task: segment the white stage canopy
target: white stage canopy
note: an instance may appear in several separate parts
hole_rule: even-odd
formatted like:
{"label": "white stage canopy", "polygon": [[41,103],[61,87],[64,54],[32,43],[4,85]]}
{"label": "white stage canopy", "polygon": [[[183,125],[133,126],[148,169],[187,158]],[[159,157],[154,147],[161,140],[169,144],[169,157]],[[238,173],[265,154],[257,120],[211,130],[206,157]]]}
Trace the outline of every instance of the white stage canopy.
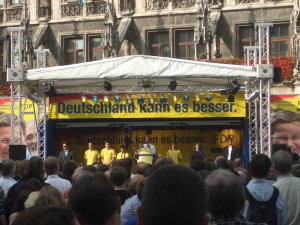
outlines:
{"label": "white stage canopy", "polygon": [[[258,73],[252,67],[246,66],[222,64],[196,61],[162,57],[138,55],[113,58],[84,63],[62,66],[28,70],[25,76],[24,81],[26,86],[41,86],[48,82],[53,82],[58,94],[79,93],[93,93],[106,91],[103,87],[105,80],[112,84],[112,92],[165,92],[169,91],[168,86],[171,80],[176,80],[178,85],[175,91],[179,92],[196,91],[214,91],[225,88],[227,84],[233,80],[237,80],[240,84],[242,90],[253,81],[255,81]],[[148,86],[142,84],[149,84]]]}

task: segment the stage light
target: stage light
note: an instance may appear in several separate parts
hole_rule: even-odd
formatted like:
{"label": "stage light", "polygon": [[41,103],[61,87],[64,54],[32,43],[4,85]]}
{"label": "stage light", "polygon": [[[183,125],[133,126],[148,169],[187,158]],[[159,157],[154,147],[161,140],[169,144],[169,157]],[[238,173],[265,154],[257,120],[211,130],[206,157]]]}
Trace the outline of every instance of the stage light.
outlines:
{"label": "stage light", "polygon": [[129,96],[126,97],[126,101],[128,104],[132,103],[132,98]]}
{"label": "stage light", "polygon": [[49,97],[51,97],[56,96],[56,92],[57,94],[55,87],[54,88],[54,83],[52,82],[46,82],[44,88],[44,94],[48,96]]}
{"label": "stage light", "polygon": [[234,95],[239,91],[240,87],[240,85],[237,80],[235,80],[231,81],[228,85],[228,86],[226,90],[228,95]]}
{"label": "stage light", "polygon": [[234,95],[229,95],[228,98],[228,102],[235,102],[235,98]]}
{"label": "stage light", "polygon": [[107,91],[111,91],[112,90],[112,86],[110,82],[106,81],[104,83],[104,89]]}
{"label": "stage light", "polygon": [[185,95],[183,99],[185,101],[183,102],[188,102],[190,99],[188,95]]}
{"label": "stage light", "polygon": [[168,86],[170,90],[175,90],[177,86],[177,84],[176,80],[171,80],[169,85]]}
{"label": "stage light", "polygon": [[99,99],[97,95],[93,95],[92,98],[92,102],[98,102]]}
{"label": "stage light", "polygon": [[173,96],[173,102],[177,103],[176,102],[178,101],[177,96]]}
{"label": "stage light", "polygon": [[208,94],[207,96],[206,94],[205,100],[209,102],[212,101],[212,96]]}
{"label": "stage light", "polygon": [[120,96],[116,96],[115,98],[115,102],[120,103],[121,101],[121,100]]}
{"label": "stage light", "polygon": [[167,98],[165,96],[161,96],[160,99],[160,103],[162,104],[166,104],[167,102]]}
{"label": "stage light", "polygon": [[200,101],[200,96],[199,95],[195,95],[195,101],[198,102]]}
{"label": "stage light", "polygon": [[138,102],[139,104],[143,104],[144,103],[144,99],[143,96],[139,96],[138,98]]}
{"label": "stage light", "polygon": [[103,102],[104,101],[105,103],[109,102],[109,97],[108,96],[104,96]]}
{"label": "stage light", "polygon": [[150,104],[154,104],[155,102],[155,98],[152,96],[150,96],[149,100]]}
{"label": "stage light", "polygon": [[85,103],[87,100],[87,99],[86,95],[82,95],[81,98],[81,102]]}

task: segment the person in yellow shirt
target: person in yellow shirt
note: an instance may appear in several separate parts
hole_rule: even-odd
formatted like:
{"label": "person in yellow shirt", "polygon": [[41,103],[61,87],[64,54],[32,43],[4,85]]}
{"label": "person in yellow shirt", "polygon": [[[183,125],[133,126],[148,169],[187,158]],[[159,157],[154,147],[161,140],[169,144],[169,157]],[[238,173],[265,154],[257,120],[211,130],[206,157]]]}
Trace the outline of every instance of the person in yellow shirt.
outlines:
{"label": "person in yellow shirt", "polygon": [[120,151],[117,155],[116,159],[122,159],[129,158],[129,155],[127,151],[126,150],[125,146],[123,145],[121,145]]}
{"label": "person in yellow shirt", "polygon": [[172,158],[172,160],[173,160],[175,164],[179,164],[182,158],[182,155],[180,150],[178,148],[177,150],[177,145],[174,141],[171,146],[171,149],[168,150],[166,156],[167,157]]}
{"label": "person in yellow shirt", "polygon": [[85,161],[85,165],[91,165],[95,162],[100,162],[100,157],[101,157],[98,150],[94,149],[93,143],[88,143],[88,147],[89,149],[85,151],[84,157]]}
{"label": "person in yellow shirt", "polygon": [[105,148],[102,149],[100,155],[101,155],[101,159],[102,163],[107,165],[111,166],[112,162],[116,159],[116,154],[114,149],[110,148],[110,144],[109,142],[105,142]]}

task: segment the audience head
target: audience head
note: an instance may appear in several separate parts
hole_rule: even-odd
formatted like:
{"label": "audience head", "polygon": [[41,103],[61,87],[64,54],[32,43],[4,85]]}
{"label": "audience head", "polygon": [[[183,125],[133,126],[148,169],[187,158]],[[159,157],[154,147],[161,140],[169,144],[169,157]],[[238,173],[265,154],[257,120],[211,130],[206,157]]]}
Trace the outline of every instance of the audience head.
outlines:
{"label": "audience head", "polygon": [[226,216],[230,216],[240,212],[243,207],[245,200],[243,185],[241,179],[236,175],[230,171],[221,169],[215,171],[207,177],[205,181],[207,186],[209,197],[208,211],[214,216],[218,216],[221,215]]}
{"label": "audience head", "polygon": [[162,158],[158,158],[154,164],[153,166],[153,170],[151,171],[154,171],[158,169],[167,165],[173,165],[174,163],[174,161],[170,158],[160,157]]}
{"label": "audience head", "polygon": [[98,171],[105,173],[105,172],[110,170],[110,167],[108,165],[104,164],[100,164],[97,170]]}
{"label": "audience head", "polygon": [[48,176],[49,175],[58,174],[59,172],[59,165],[58,160],[57,158],[52,156],[48,156],[45,160],[44,164],[45,170]]}
{"label": "audience head", "polygon": [[75,170],[78,166],[78,165],[75,161],[71,160],[66,160],[68,161],[65,161],[62,167],[62,174],[61,172],[62,178],[69,180],[71,183],[72,179],[72,176]]}
{"label": "audience head", "polygon": [[14,160],[10,159],[7,159],[2,162],[2,176],[5,177],[13,177],[15,175],[16,167],[16,162]]}
{"label": "audience head", "polygon": [[36,206],[48,206],[46,205],[50,206],[63,207],[67,204],[62,205],[60,200],[56,197],[53,195],[40,194],[36,200],[35,205]]}
{"label": "audience head", "polygon": [[25,177],[25,171],[28,166],[29,161],[25,159],[21,160],[23,161],[16,161],[16,175],[17,179],[19,179]]}
{"label": "audience head", "polygon": [[196,225],[207,224],[207,218],[205,217],[207,210],[207,203],[208,199],[207,192],[204,181],[202,179],[194,170],[185,166],[177,165],[166,165],[159,168],[148,177],[143,188],[142,201],[141,208],[138,209],[138,217],[139,224],[150,225],[181,225],[183,224]]}
{"label": "audience head", "polygon": [[271,160],[267,155],[263,154],[257,154],[253,156],[250,162],[251,164],[251,169],[250,171],[252,175],[252,177],[260,179],[267,178],[268,174],[269,176],[270,169],[272,165],[272,161]]}
{"label": "audience head", "polygon": [[83,167],[82,170],[87,171],[96,172],[97,170],[95,166],[91,165],[87,165]]}
{"label": "audience head", "polygon": [[272,158],[274,169],[276,176],[278,176],[286,174],[291,172],[293,163],[293,159],[291,155],[291,154],[286,151],[280,150],[275,153]]}
{"label": "audience head", "polygon": [[291,174],[292,172],[293,176],[300,178],[300,164],[294,164],[292,167]]}
{"label": "audience head", "polygon": [[216,156],[215,162],[217,169],[221,169],[224,163],[228,161],[227,160],[224,156],[218,156],[217,158]]}
{"label": "audience head", "polygon": [[131,158],[126,158],[124,159],[123,159],[125,166],[125,167],[130,169],[130,172],[132,170],[133,162]]}
{"label": "audience head", "polygon": [[13,222],[13,225],[79,225],[79,224],[74,214],[66,208],[49,206],[35,206],[37,207],[32,207],[20,213]]}
{"label": "audience head", "polygon": [[44,178],[44,164],[43,160],[40,157],[34,156],[32,157],[31,157],[25,170],[25,179],[35,178],[42,179]]}
{"label": "audience head", "polygon": [[206,164],[204,160],[200,159],[196,159],[198,158],[194,159],[191,161],[190,167],[196,171],[204,170],[206,166]]}
{"label": "audience head", "polygon": [[120,210],[120,201],[117,197],[115,192],[106,175],[100,172],[94,173],[90,172],[79,177],[71,189],[68,196],[68,205],[77,216],[78,220],[83,224],[96,225],[104,225],[108,223],[112,225],[120,225],[120,218],[119,214]]}
{"label": "audience head", "polygon": [[25,205],[24,204],[31,192],[35,192],[40,190],[41,188],[41,181],[35,178],[32,178],[28,180],[23,180],[19,181],[19,185],[17,186],[16,187],[14,194],[15,199],[16,199],[12,210],[11,211],[11,212],[15,211],[19,212],[24,210],[25,209]]}
{"label": "audience head", "polygon": [[117,187],[121,186],[126,183],[128,175],[127,171],[124,167],[118,166],[113,166],[110,173],[110,179],[113,185]]}
{"label": "audience head", "polygon": [[144,170],[150,165],[144,162],[139,162],[138,164],[137,162],[136,169],[136,173],[142,175],[143,175]]}
{"label": "audience head", "polygon": [[244,168],[244,160],[241,158],[236,158],[235,160],[234,158],[233,164],[234,168],[241,167],[239,168]]}
{"label": "audience head", "polygon": [[64,200],[62,195],[60,191],[56,188],[53,186],[49,185],[45,185],[45,186],[41,188],[40,193],[40,195],[46,195],[50,196],[50,195],[55,197],[60,202],[58,203],[62,206],[65,206],[66,204],[65,200]]}
{"label": "audience head", "polygon": [[112,167],[117,166],[125,167],[125,164],[123,160],[119,159],[115,159],[112,163]]}

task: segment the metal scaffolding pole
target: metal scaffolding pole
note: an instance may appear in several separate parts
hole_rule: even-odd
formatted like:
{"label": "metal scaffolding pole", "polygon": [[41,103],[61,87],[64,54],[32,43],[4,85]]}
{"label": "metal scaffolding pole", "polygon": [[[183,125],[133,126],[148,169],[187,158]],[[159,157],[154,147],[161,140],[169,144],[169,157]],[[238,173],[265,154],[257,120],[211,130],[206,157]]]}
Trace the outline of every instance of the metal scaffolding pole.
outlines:
{"label": "metal scaffolding pole", "polygon": [[10,144],[22,144],[23,128],[22,122],[23,118],[22,111],[22,89],[21,83],[23,80],[22,49],[23,37],[25,27],[8,27],[8,31],[10,35],[10,48],[11,46],[10,59],[11,59],[9,67],[7,70],[7,81],[11,82],[11,87],[10,85],[11,91],[11,133]]}
{"label": "metal scaffolding pole", "polygon": [[258,137],[258,131],[257,133],[258,128],[258,124],[257,117],[258,119],[257,112],[257,97],[248,102],[249,124],[249,156],[250,158],[254,155],[258,153],[258,141],[257,143]]}
{"label": "metal scaffolding pole", "polygon": [[38,118],[37,137],[37,143],[39,154],[39,156],[43,159],[47,158],[46,157],[46,118],[46,97],[44,97],[44,98],[40,104],[38,104]]}
{"label": "metal scaffolding pole", "polygon": [[[43,159],[47,158],[46,157],[46,117],[47,119],[46,112],[46,103],[47,99],[45,95],[39,102],[35,102],[38,104],[37,117],[37,145],[39,153],[39,156]],[[35,51],[37,60],[36,61],[36,68],[43,68],[47,67],[47,58],[49,51],[49,49],[41,49],[39,50],[33,50]]]}
{"label": "metal scaffolding pole", "polygon": [[256,46],[248,46],[244,47],[244,57],[248,66],[253,66],[257,71],[257,83],[252,87],[251,92],[247,93],[249,125],[249,153],[250,157],[258,153],[263,153],[269,156],[271,155],[271,141],[270,114],[270,86],[274,71],[273,70],[273,66],[270,62],[270,28],[274,25],[271,23],[255,23],[256,39]]}
{"label": "metal scaffolding pole", "polygon": [[[270,30],[273,26],[273,23],[255,23],[257,35],[256,43],[259,47],[259,56],[258,61],[260,65],[258,69],[257,68],[258,73],[259,85],[259,114],[260,118],[259,135],[260,149],[260,153],[264,153],[270,157],[271,155],[271,132],[270,123],[271,123],[270,119],[271,115],[270,108],[270,89],[271,79],[273,76],[274,71],[273,70],[273,66],[270,66]],[[261,64],[265,62],[267,64]]]}

